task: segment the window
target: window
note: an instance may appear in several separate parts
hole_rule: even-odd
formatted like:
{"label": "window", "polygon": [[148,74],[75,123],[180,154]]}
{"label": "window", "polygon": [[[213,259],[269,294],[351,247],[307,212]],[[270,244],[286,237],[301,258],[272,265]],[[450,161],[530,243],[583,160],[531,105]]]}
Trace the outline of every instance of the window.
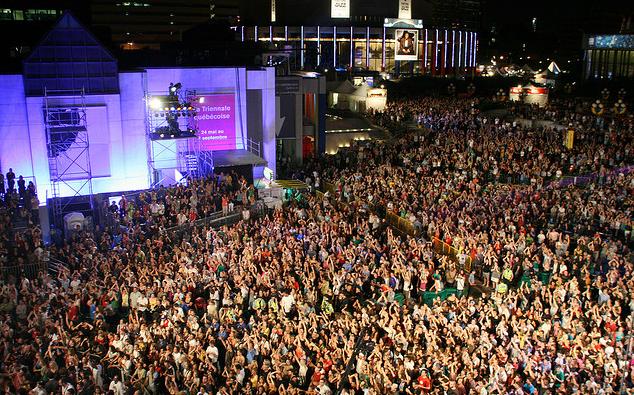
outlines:
{"label": "window", "polygon": [[0,20],[12,20],[13,18],[13,14],[11,9],[0,9]]}
{"label": "window", "polygon": [[20,21],[24,20],[24,12],[21,10],[14,10],[13,13],[13,19],[16,20]]}
{"label": "window", "polygon": [[57,10],[49,9],[27,9],[24,13],[24,20],[37,21],[52,20],[56,19],[59,13]]}

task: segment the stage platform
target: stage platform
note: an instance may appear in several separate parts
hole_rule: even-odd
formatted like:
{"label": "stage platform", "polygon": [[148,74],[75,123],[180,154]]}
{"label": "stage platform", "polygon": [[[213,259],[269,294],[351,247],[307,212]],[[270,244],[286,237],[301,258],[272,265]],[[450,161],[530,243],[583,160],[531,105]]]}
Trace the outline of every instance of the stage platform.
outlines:
{"label": "stage platform", "polygon": [[229,167],[250,165],[257,166],[262,166],[267,165],[267,161],[260,157],[246,150],[227,150],[223,151],[213,151],[213,163],[215,168]]}

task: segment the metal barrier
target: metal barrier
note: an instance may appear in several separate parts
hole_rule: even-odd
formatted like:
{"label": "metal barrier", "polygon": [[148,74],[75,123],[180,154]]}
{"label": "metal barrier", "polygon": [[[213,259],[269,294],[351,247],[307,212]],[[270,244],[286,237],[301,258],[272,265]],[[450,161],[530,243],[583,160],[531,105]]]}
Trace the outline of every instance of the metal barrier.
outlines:
{"label": "metal barrier", "polygon": [[4,266],[0,267],[0,272],[2,276],[2,280],[7,283],[25,277],[29,279],[34,279],[38,277],[42,272],[46,272],[48,269],[48,262],[44,260],[35,260],[32,262],[28,262],[23,264],[17,265]]}
{"label": "metal barrier", "polygon": [[[417,229],[415,225],[409,220],[389,211],[383,206],[372,205],[365,201],[359,199],[355,201],[370,208],[370,210],[376,213],[381,212],[386,212],[385,219],[387,224],[402,233],[414,237],[419,237],[422,233],[420,229]],[[323,182],[322,187],[325,193],[330,193],[333,197],[337,197],[337,189],[336,185],[330,182]],[[343,202],[341,203],[347,204],[347,202]],[[377,208],[381,208],[378,211]]]}
{"label": "metal barrier", "polygon": [[[181,237],[183,232],[191,230],[193,228],[204,227],[208,226],[213,228],[228,225],[232,225],[239,222],[244,219],[243,214],[244,208],[241,207],[224,216],[222,212],[217,212],[209,216],[193,222],[165,229],[164,231]],[[248,208],[249,212],[249,219],[261,218],[267,211],[266,205],[260,201]]]}
{"label": "metal barrier", "polygon": [[419,237],[422,233],[420,229],[417,229],[413,223],[407,219],[400,216],[393,212],[387,211],[386,214],[386,220],[387,224],[395,228],[401,232],[410,236],[415,237]]}
{"label": "metal barrier", "polygon": [[[456,263],[460,264],[458,254],[459,254],[459,250],[436,237],[433,237],[432,241],[432,245],[436,253],[441,254],[447,256]],[[472,267],[472,261],[471,257],[467,255],[463,268],[466,272],[470,272]]]}

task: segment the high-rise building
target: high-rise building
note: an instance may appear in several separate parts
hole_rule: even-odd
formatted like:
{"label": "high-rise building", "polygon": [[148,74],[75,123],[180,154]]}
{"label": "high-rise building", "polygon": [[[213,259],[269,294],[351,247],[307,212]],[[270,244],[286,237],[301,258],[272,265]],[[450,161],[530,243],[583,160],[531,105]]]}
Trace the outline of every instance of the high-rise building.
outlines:
{"label": "high-rise building", "polygon": [[102,26],[110,28],[113,43],[123,49],[158,48],[161,43],[175,42],[180,41],[183,32],[198,24],[211,20],[219,8],[214,7],[216,0],[135,0],[131,1],[119,0],[92,0],[91,9],[93,26]]}
{"label": "high-rise building", "polygon": [[481,26],[481,21],[482,13],[480,0],[433,0],[433,10],[431,23],[436,27],[443,27],[458,29],[465,29],[479,31]]}
{"label": "high-rise building", "polygon": [[53,2],[44,0],[5,0],[0,3],[0,34],[2,41],[0,45],[0,56],[3,60],[0,64],[0,69],[9,71],[20,69],[21,61],[32,49],[57,20],[65,9],[71,10],[82,23],[89,23],[87,2],[80,0],[61,0]]}

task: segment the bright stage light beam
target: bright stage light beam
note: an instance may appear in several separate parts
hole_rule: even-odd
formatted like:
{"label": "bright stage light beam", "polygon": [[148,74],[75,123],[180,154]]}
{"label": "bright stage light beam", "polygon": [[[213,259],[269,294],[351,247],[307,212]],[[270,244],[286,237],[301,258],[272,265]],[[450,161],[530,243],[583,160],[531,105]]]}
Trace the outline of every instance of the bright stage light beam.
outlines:
{"label": "bright stage light beam", "polygon": [[159,110],[162,108],[162,104],[160,99],[156,97],[154,97],[150,99],[150,107],[154,110]]}

